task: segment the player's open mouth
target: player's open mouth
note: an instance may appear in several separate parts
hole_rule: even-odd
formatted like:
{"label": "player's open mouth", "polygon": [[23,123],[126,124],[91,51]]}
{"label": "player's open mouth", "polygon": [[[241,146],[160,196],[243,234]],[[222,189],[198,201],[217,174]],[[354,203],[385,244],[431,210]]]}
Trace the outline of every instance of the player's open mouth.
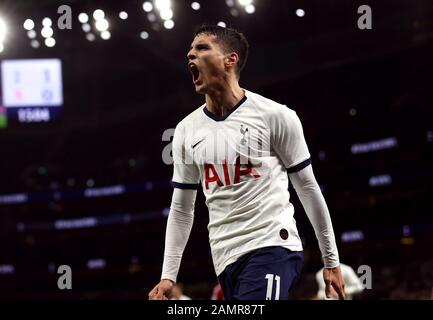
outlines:
{"label": "player's open mouth", "polygon": [[200,72],[196,65],[193,63],[188,64],[190,71],[192,75],[194,85],[196,82],[198,82],[200,74]]}

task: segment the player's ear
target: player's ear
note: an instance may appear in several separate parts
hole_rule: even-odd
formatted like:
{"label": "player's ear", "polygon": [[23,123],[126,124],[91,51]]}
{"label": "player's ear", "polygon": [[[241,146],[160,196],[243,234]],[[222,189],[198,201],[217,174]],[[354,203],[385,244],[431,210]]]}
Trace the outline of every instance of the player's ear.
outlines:
{"label": "player's ear", "polygon": [[232,52],[228,54],[227,53],[225,60],[225,66],[226,68],[231,67],[235,67],[239,60],[239,57],[237,53],[236,52]]}

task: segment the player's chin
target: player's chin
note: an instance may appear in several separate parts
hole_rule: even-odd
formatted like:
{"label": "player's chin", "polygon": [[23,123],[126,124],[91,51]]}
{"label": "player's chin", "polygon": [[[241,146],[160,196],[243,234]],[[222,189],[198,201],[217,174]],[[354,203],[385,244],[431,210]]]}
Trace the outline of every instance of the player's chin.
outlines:
{"label": "player's chin", "polygon": [[199,85],[198,86],[196,83],[195,88],[196,93],[203,94],[207,93],[206,92],[205,87],[203,84]]}

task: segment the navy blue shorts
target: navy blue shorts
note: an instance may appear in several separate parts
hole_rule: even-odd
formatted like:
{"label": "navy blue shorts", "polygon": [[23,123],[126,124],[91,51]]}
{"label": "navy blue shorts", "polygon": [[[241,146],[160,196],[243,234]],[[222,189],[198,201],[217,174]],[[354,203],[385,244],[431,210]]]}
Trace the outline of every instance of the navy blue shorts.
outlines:
{"label": "navy blue shorts", "polygon": [[226,300],[287,300],[290,290],[299,278],[302,270],[303,262],[303,252],[294,252],[282,247],[266,247],[252,251],[241,257],[235,262],[227,266],[218,278],[222,288]]}

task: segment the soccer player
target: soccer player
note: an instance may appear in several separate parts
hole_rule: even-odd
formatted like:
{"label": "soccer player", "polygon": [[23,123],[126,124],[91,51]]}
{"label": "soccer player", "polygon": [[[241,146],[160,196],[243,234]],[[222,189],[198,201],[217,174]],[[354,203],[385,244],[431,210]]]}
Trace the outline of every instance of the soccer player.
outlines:
{"label": "soccer player", "polygon": [[209,239],[215,271],[227,300],[270,300],[288,299],[289,292],[299,277],[303,262],[302,244],[296,226],[288,186],[290,179],[314,228],[324,262],[324,278],[327,294],[331,294],[331,287],[344,299],[344,285],[339,265],[339,258],[329,211],[312,170],[310,155],[297,114],[286,106],[244,89],[239,86],[240,73],[247,60],[249,45],[244,35],[233,29],[205,24],[196,30],[187,58],[196,92],[205,95],[205,103],[186,117],[176,126],[172,146],[174,165],[172,184],[174,188],[166,230],[165,249],[161,280],[149,293],[149,299],[166,299],[177,278],[182,256],[193,224],[194,207],[197,190],[201,183],[209,212]]}

